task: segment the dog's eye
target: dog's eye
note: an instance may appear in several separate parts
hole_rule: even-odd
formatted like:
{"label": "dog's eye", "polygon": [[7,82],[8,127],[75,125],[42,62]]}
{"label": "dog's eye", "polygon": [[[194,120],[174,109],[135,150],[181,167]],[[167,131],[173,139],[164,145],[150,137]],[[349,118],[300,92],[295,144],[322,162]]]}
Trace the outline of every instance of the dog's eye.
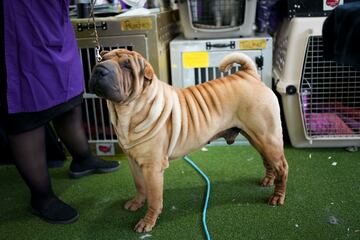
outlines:
{"label": "dog's eye", "polygon": [[120,67],[122,68],[131,69],[131,66],[129,61],[124,61],[120,63]]}

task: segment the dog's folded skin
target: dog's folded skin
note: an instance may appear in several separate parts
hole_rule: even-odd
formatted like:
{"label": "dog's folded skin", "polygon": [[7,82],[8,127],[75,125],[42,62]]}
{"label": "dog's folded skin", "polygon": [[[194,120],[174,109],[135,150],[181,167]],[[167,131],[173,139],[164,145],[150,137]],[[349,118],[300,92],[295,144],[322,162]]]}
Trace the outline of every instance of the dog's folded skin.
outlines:
{"label": "dog's folded skin", "polygon": [[90,89],[98,95],[106,99],[110,117],[118,138],[119,144],[128,156],[137,192],[136,196],[125,204],[125,208],[132,211],[139,209],[147,200],[148,210],[144,218],[136,225],[135,230],[139,232],[147,232],[152,230],[163,207],[163,172],[169,165],[169,160],[178,158],[203,146],[216,138],[224,137],[229,144],[233,143],[239,132],[243,134],[262,156],[266,171],[266,175],[260,183],[264,186],[271,186],[275,181],[275,190],[268,203],[274,205],[284,205],[288,168],[284,154],[279,105],[274,93],[261,82],[255,66],[252,60],[244,54],[236,53],[224,58],[220,66],[221,71],[225,71],[235,63],[241,64],[241,70],[231,75],[195,86],[182,89],[175,88],[157,79],[150,64],[138,53],[125,50],[114,50],[103,55],[104,60],[95,67],[90,83]]}

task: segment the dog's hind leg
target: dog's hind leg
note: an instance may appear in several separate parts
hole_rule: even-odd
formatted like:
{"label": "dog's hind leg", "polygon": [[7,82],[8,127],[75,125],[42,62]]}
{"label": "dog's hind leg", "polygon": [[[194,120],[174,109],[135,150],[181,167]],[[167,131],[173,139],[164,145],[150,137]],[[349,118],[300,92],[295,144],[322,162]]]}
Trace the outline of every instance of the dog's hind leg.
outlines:
{"label": "dog's hind leg", "polygon": [[266,175],[263,181],[263,183],[269,179],[271,183],[272,176],[274,173],[274,179],[275,187],[273,195],[269,198],[269,204],[274,205],[283,205],[284,203],[286,191],[286,187],[288,175],[288,164],[284,155],[284,152],[282,148],[278,146],[267,146],[263,151],[264,163],[266,167]]}
{"label": "dog's hind leg", "polygon": [[273,169],[269,163],[268,163],[264,157],[263,155],[262,157],[263,159],[263,163],[266,171],[265,176],[260,182],[261,185],[265,187],[273,186],[274,184],[275,177],[275,173]]}
{"label": "dog's hind leg", "polygon": [[251,144],[258,151],[262,158],[265,169],[266,170],[265,175],[260,182],[261,185],[265,187],[268,187],[274,185],[275,175],[276,175],[273,168],[272,167],[268,162],[265,157],[259,143],[254,140],[256,139],[252,139],[250,135],[245,132],[246,131],[241,130],[241,134],[246,137]]}
{"label": "dog's hind leg", "polygon": [[135,197],[132,199],[126,202],[124,208],[131,211],[135,211],[142,207],[144,205],[146,198],[146,188],[143,174],[140,168],[137,164],[133,159],[129,159],[129,166],[130,166],[136,189],[137,192]]}
{"label": "dog's hind leg", "polygon": [[148,232],[152,230],[156,223],[157,219],[160,214],[162,210],[163,204],[163,175],[164,169],[160,164],[154,163],[149,163],[141,165],[141,169],[143,174],[146,185],[146,192],[148,207],[147,211],[144,217],[139,221],[135,227],[135,232]]}
{"label": "dog's hind leg", "polygon": [[[269,186],[275,183],[275,187],[273,195],[269,198],[269,204],[274,205],[283,205],[284,203],[286,191],[286,187],[288,175],[288,164],[284,154],[282,136],[281,134],[277,134],[273,132],[258,131],[252,131],[247,128],[246,133],[243,133],[248,139],[251,144],[253,145],[263,158],[263,162],[266,170],[265,176],[260,183],[264,186]],[[262,132],[263,134],[258,134],[258,132]]]}

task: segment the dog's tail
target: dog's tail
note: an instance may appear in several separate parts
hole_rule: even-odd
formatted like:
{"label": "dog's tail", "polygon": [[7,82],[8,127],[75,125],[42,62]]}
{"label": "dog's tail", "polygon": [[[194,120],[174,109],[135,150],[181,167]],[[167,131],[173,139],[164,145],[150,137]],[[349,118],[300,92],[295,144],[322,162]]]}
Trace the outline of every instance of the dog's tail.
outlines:
{"label": "dog's tail", "polygon": [[235,62],[241,65],[241,70],[246,70],[255,71],[253,72],[257,73],[257,68],[253,60],[247,55],[243,53],[239,52],[234,52],[224,57],[221,61],[219,65],[219,67],[220,71],[225,72],[229,70]]}

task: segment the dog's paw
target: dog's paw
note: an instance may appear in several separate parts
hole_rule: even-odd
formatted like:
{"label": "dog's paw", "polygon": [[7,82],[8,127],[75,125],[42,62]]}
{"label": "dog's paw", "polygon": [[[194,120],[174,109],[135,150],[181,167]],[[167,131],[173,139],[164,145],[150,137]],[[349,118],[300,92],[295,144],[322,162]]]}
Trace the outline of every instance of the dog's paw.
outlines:
{"label": "dog's paw", "polygon": [[141,219],[136,225],[134,229],[135,231],[139,233],[150,232],[153,228],[155,224],[156,223],[154,223],[150,221],[146,221],[146,219]]}
{"label": "dog's paw", "polygon": [[274,185],[274,183],[275,177],[272,177],[266,176],[260,181],[260,185],[264,187],[269,187]]}
{"label": "dog's paw", "polygon": [[285,197],[285,195],[283,194],[275,193],[270,197],[269,202],[269,204],[272,205],[284,205]]}
{"label": "dog's paw", "polygon": [[131,211],[135,211],[142,207],[144,205],[144,201],[139,202],[137,199],[133,199],[128,201],[127,201],[124,206],[125,209]]}

